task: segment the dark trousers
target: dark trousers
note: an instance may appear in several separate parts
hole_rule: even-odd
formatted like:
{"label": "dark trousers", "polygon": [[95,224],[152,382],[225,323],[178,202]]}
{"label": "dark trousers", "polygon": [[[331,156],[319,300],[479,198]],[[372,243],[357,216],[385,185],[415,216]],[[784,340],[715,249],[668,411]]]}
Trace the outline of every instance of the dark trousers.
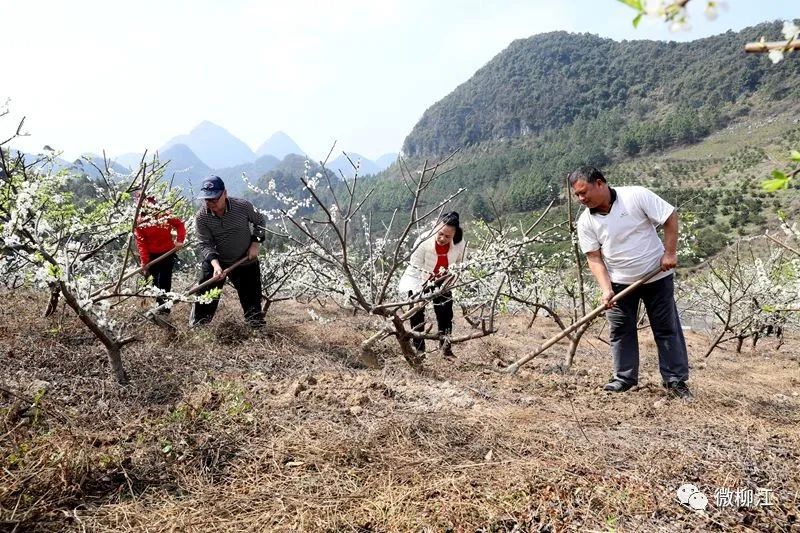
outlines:
{"label": "dark trousers", "polygon": [[[612,350],[615,379],[631,384],[638,383],[639,359],[638,333],[637,335],[638,309],[640,300],[644,303],[658,351],[659,367],[663,382],[684,381],[688,379],[688,354],[674,298],[674,281],[672,275],[641,286],[637,290],[616,303],[615,307],[606,312],[607,318],[610,328],[610,342]],[[618,293],[625,289],[627,285],[612,283],[613,292]]]}
{"label": "dark trousers", "polygon": [[[148,273],[152,278],[154,286],[167,292],[171,292],[172,280],[172,275],[175,262],[175,254],[172,254],[155,265],[148,268]],[[167,301],[168,297],[160,296],[156,300],[157,304],[160,305]],[[154,260],[164,254],[150,254],[150,261]],[[163,312],[170,312],[166,308]]]}
{"label": "dark trousers", "polygon": [[[261,281],[260,266],[258,260],[251,263],[244,264],[236,268],[227,275],[227,279],[230,279],[237,291],[240,303],[244,313],[245,320],[253,327],[259,327],[264,325],[264,317],[261,307]],[[217,309],[219,301],[215,300],[208,304],[194,303],[191,311],[190,326],[209,323],[212,319]],[[197,282],[202,283],[213,277],[213,267],[209,261],[204,261],[201,266],[201,271]],[[207,286],[206,290],[224,287],[225,280]],[[223,269],[230,265],[222,265]]]}
{"label": "dark trousers", "polygon": [[[448,335],[452,332],[453,312],[453,302],[451,292],[447,291],[441,295],[436,297],[432,300],[437,322],[438,330],[439,334],[444,334]],[[413,331],[424,332],[425,315],[424,317],[424,308],[411,316],[409,321]],[[417,351],[425,351],[425,343],[424,339],[413,339],[413,345]]]}

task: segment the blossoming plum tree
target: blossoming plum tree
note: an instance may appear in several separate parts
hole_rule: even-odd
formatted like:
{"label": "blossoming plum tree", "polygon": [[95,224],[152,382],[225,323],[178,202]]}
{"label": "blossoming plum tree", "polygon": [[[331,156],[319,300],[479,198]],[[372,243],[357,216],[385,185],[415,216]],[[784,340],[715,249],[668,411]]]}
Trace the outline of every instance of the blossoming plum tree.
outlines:
{"label": "blossoming plum tree", "polygon": [[761,250],[767,246],[765,238],[738,240],[715,257],[707,261],[702,272],[686,284],[690,298],[689,305],[704,312],[710,312],[716,319],[714,325],[715,335],[705,353],[706,358],[720,345],[731,340],[736,340],[736,351],[740,352],[745,339],[752,338],[754,346],[760,336],[769,330],[782,330],[789,322],[797,319],[796,301],[800,301],[800,257],[794,257],[782,248],[769,249],[765,255]]}
{"label": "blossoming plum tree", "polygon": [[[399,295],[394,291],[401,272],[414,249],[427,237],[431,236],[437,216],[463,189],[445,198],[429,200],[432,185],[448,172],[449,157],[437,163],[426,162],[414,173],[403,165],[403,179],[408,195],[408,210],[397,208],[386,220],[376,221],[379,217],[363,208],[375,189],[359,177],[359,164],[351,162],[354,176],[340,179],[328,172],[323,161],[321,172],[310,175],[310,164],[301,178],[303,188],[299,196],[293,197],[279,191],[273,181],[264,190],[250,184],[250,190],[270,196],[279,202],[279,207],[265,212],[266,218],[274,222],[269,231],[280,234],[302,254],[290,284],[306,296],[331,298],[341,306],[363,311],[376,318],[376,332],[362,343],[362,358],[375,363],[372,347],[378,342],[391,336],[398,340],[404,359],[415,369],[422,369],[423,358],[416,354],[410,342],[415,339],[431,339],[459,343],[494,333],[500,290],[523,256],[520,252],[529,245],[540,240],[545,231],[536,231],[543,217],[527,228],[516,228],[490,237],[479,243],[471,242],[465,262],[451,268],[447,277],[411,297]],[[473,330],[467,333],[447,339],[431,331],[412,331],[404,321],[450,289],[465,306],[465,318]]]}
{"label": "blossoming plum tree", "polygon": [[[7,288],[29,287],[50,292],[51,297],[48,312],[53,312],[60,296],[104,346],[112,373],[120,383],[127,380],[120,353],[123,347],[134,340],[131,329],[135,321],[121,312],[120,303],[131,298],[153,298],[160,295],[160,290],[136,282],[128,267],[132,258],[132,234],[143,199],[150,195],[163,200],[152,209],[173,208],[182,201],[159,182],[164,167],[155,159],[148,163],[143,160],[138,170],[129,176],[120,176],[107,167],[97,168],[100,178],[92,183],[96,198],[76,203],[67,186],[71,180],[80,179],[67,170],[59,169],[55,152],[48,149],[34,158],[10,150],[9,145],[21,132],[21,122],[10,136],[0,143],[0,278]],[[6,108],[0,111],[0,117],[9,114]],[[134,202],[134,190],[140,194]]]}

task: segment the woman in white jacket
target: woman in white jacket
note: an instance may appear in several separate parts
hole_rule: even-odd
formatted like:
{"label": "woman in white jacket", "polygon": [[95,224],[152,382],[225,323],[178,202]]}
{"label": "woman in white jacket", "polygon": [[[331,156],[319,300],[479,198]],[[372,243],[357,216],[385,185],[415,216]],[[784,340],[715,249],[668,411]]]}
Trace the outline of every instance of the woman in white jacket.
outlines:
{"label": "woman in white jacket", "polygon": [[[446,274],[448,268],[463,261],[466,245],[457,212],[450,212],[442,215],[431,233],[420,237],[415,244],[409,263],[398,285],[398,292],[403,296],[410,296],[435,287],[435,280]],[[451,292],[447,291],[432,299],[440,337],[440,346],[444,357],[454,357],[449,341],[449,337],[452,331],[453,313],[453,304]],[[413,330],[423,332],[425,318],[423,308],[409,319]],[[425,353],[425,343],[423,339],[414,339],[415,350],[420,354]]]}

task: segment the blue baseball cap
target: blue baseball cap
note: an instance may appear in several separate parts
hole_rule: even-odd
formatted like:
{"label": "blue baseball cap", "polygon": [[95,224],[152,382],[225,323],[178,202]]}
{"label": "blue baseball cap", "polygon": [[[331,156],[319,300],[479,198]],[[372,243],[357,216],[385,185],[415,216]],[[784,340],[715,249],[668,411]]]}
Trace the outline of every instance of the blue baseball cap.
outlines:
{"label": "blue baseball cap", "polygon": [[222,179],[217,176],[211,176],[204,179],[200,189],[200,193],[197,198],[204,200],[214,200],[220,197],[225,190],[225,185]]}

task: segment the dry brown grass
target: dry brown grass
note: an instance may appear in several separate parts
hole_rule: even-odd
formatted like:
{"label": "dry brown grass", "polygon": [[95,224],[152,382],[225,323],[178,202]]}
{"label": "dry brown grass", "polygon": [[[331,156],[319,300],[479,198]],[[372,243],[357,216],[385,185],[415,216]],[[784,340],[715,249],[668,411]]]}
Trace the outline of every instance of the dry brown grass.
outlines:
{"label": "dry brown grass", "polygon": [[[357,346],[369,331],[367,318],[339,316],[327,325],[313,322],[299,304],[277,304],[268,318],[268,333],[250,334],[231,298],[224,303],[213,327],[186,332],[180,308],[173,313],[179,332],[171,336],[149,325],[123,355],[133,383],[123,388],[107,379],[103,351],[72,318],[48,320],[37,318],[43,302],[11,296],[0,313],[0,375],[6,387],[29,398],[46,389],[37,407],[0,393],[0,530],[175,531],[344,530],[558,531],[562,529],[644,531],[698,530],[797,531],[800,493],[800,368],[796,338],[776,353],[768,340],[753,353],[718,352],[700,362],[705,337],[690,334],[694,404],[662,399],[652,340],[643,340],[642,384],[638,389],[619,396],[600,391],[611,369],[606,345],[589,336],[568,375],[558,372],[561,346],[512,377],[491,370],[496,358],[515,359],[555,330],[541,317],[530,331],[524,317],[505,317],[500,334],[459,348],[455,363],[431,354],[426,375],[413,374],[390,342],[382,347],[383,370],[360,369]],[[714,488],[765,487],[774,490],[775,506],[719,509],[713,502]],[[700,515],[676,503],[675,490],[686,481],[697,484],[712,499],[708,512]]]}

